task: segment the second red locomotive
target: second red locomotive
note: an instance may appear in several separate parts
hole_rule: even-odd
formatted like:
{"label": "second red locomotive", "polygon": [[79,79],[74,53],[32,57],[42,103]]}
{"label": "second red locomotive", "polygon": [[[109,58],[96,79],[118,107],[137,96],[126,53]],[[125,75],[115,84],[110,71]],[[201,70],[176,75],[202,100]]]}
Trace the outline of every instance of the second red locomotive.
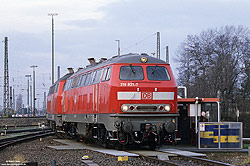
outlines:
{"label": "second red locomotive", "polygon": [[169,141],[173,141],[176,129],[177,112],[177,86],[169,64],[159,59],[147,55],[131,54],[127,54],[111,58],[107,60],[103,59],[97,64],[94,59],[90,59],[90,65],[74,73],[70,73],[58,80],[55,84],[51,86],[47,100],[48,104],[47,117],[52,128],[58,127],[62,129],[71,136],[75,136],[95,139],[99,142],[108,145],[120,146],[132,144],[149,145],[152,149]]}

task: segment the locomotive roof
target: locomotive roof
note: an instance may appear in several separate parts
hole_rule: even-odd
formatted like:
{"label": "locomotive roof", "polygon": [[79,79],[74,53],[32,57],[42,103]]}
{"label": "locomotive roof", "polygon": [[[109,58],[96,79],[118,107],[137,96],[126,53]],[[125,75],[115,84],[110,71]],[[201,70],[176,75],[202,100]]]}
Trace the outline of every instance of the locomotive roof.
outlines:
{"label": "locomotive roof", "polygon": [[119,63],[142,63],[141,60],[142,57],[146,57],[147,59],[147,64],[167,64],[166,62],[160,59],[152,57],[146,54],[135,54],[132,53],[123,55],[117,56],[115,56],[105,61],[100,63],[96,63],[95,65],[89,65],[85,67],[85,68],[78,71],[73,74],[72,77],[81,73],[83,73],[87,71],[93,70],[107,65]]}
{"label": "locomotive roof", "polygon": [[60,78],[60,79],[55,82],[56,83],[59,81],[63,81],[68,79],[66,78],[68,78],[74,73],[68,73],[66,74]]}

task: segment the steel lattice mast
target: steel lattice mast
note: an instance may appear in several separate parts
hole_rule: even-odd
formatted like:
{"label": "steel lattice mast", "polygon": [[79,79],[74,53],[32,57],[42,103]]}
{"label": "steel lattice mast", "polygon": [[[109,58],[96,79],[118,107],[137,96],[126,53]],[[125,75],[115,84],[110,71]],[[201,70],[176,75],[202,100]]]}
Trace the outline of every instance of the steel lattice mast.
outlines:
{"label": "steel lattice mast", "polygon": [[160,32],[157,32],[157,58],[160,59]]}
{"label": "steel lattice mast", "polygon": [[9,79],[8,62],[8,37],[5,37],[4,39],[5,47],[4,64],[4,88],[3,93],[4,91],[3,102],[3,113],[5,116],[9,116],[9,106],[10,102],[8,101],[10,101],[9,94]]}
{"label": "steel lattice mast", "polygon": [[48,16],[52,16],[52,86],[54,83],[54,16],[57,16],[59,14],[57,13],[49,13]]}

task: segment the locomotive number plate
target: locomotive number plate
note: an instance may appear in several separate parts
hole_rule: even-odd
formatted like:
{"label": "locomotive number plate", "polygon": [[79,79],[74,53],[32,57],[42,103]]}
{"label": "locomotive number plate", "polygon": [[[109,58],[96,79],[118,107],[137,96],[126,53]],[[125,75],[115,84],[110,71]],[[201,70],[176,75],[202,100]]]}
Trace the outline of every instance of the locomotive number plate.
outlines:
{"label": "locomotive number plate", "polygon": [[142,92],[142,99],[147,100],[151,100],[153,97],[153,93],[151,92]]}
{"label": "locomotive number plate", "polygon": [[136,87],[140,84],[136,83],[120,83],[120,86],[125,86],[132,87]]}

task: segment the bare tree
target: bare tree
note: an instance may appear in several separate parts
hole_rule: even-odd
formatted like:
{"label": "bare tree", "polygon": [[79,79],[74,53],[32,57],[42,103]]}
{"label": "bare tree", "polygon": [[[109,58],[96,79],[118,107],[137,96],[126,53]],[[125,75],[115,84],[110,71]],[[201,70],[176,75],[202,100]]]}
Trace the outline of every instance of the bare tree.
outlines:
{"label": "bare tree", "polygon": [[222,117],[229,119],[234,109],[236,102],[236,97],[242,87],[241,86],[241,77],[244,72],[246,73],[250,71],[245,71],[245,63],[248,56],[249,58],[249,41],[250,37],[248,28],[230,26],[226,26],[219,29],[211,29],[202,32],[198,35],[189,35],[185,41],[181,45],[177,53],[179,65],[178,70],[179,76],[178,83],[187,87],[188,87],[189,97],[219,97],[222,102]]}

